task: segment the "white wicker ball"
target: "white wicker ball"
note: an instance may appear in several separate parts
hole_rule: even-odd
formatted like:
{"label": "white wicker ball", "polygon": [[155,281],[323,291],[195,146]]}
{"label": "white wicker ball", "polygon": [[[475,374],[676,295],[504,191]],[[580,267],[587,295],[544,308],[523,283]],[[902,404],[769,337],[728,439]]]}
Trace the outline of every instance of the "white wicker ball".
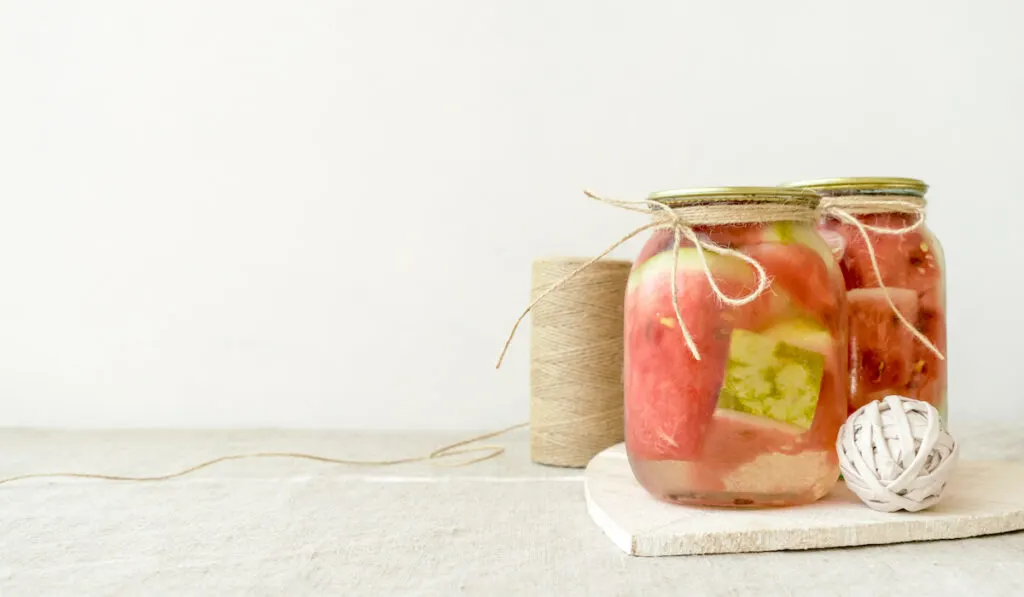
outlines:
{"label": "white wicker ball", "polygon": [[839,431],[837,448],[840,466],[846,485],[872,509],[885,512],[904,510],[914,512],[933,506],[938,502],[956,464],[958,453],[956,442],[945,428],[937,410],[928,403],[899,396],[887,396],[884,400],[871,402],[851,414]]}

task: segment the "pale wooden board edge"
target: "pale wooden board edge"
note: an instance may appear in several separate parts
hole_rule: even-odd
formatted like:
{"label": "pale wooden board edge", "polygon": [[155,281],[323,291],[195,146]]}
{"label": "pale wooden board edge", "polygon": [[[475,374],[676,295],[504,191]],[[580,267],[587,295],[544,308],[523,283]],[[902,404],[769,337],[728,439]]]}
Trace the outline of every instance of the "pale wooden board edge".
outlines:
{"label": "pale wooden board edge", "polygon": [[[1024,506],[1018,511],[961,521],[958,527],[950,530],[947,520],[937,520],[905,513],[894,515],[891,520],[865,522],[850,526],[827,526],[815,527],[815,535],[809,539],[804,529],[774,529],[768,532],[752,531],[727,531],[688,535],[665,536],[656,532],[633,533],[619,525],[612,514],[608,512],[593,497],[589,475],[591,471],[589,465],[585,474],[584,493],[588,514],[613,544],[628,555],[646,557],[751,553],[777,551],[799,551],[914,542],[956,540],[982,536],[1008,533],[1024,530]],[[1013,462],[986,462],[985,465],[1005,465],[1007,474],[1024,473],[1024,464]],[[595,460],[610,452],[623,449],[621,443],[595,456]],[[622,466],[628,467],[628,461],[620,457],[616,459]],[[731,512],[722,510],[721,515],[728,516]],[[935,530],[942,526],[941,533]]]}

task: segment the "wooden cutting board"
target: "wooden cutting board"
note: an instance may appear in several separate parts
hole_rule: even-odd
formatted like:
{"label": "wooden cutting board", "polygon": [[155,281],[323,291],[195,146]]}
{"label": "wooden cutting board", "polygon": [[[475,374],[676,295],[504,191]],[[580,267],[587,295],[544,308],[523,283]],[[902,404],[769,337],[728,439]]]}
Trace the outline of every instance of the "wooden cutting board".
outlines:
{"label": "wooden cutting board", "polygon": [[618,547],[629,554],[639,556],[659,556],[796,550],[962,538],[1008,532],[1024,529],[1024,463],[996,461],[960,461],[942,501],[932,509],[915,513],[880,513],[867,508],[841,481],[829,496],[811,505],[795,507],[751,510],[736,510],[688,507],[663,502],[650,496],[633,478],[622,443],[600,453],[591,460],[585,471],[585,494],[589,514]]}

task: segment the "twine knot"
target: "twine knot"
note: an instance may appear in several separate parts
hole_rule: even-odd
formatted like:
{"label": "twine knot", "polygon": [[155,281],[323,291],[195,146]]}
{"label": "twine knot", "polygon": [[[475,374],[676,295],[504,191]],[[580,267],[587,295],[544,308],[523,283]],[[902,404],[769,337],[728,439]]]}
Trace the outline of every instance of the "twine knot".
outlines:
{"label": "twine knot", "polygon": [[956,464],[958,455],[957,444],[943,425],[938,411],[928,403],[890,394],[882,401],[873,401],[854,412],[840,428],[836,446],[841,470],[847,486],[870,508],[884,512],[908,511],[916,512],[937,504]]}

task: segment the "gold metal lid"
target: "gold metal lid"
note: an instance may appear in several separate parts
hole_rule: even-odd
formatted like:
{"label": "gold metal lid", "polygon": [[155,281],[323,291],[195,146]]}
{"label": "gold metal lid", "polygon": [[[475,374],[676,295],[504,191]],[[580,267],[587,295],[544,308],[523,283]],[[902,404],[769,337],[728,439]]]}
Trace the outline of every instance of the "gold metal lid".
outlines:
{"label": "gold metal lid", "polygon": [[760,202],[783,203],[802,205],[812,209],[817,207],[820,198],[813,190],[798,188],[772,187],[706,187],[702,188],[681,189],[660,191],[649,194],[648,199],[671,205],[728,202]]}
{"label": "gold metal lid", "polygon": [[847,178],[839,178],[808,180],[784,183],[780,187],[794,189],[808,189],[824,193],[847,193],[892,191],[923,196],[928,189],[928,185],[922,180],[910,178],[886,177],[851,177]]}

